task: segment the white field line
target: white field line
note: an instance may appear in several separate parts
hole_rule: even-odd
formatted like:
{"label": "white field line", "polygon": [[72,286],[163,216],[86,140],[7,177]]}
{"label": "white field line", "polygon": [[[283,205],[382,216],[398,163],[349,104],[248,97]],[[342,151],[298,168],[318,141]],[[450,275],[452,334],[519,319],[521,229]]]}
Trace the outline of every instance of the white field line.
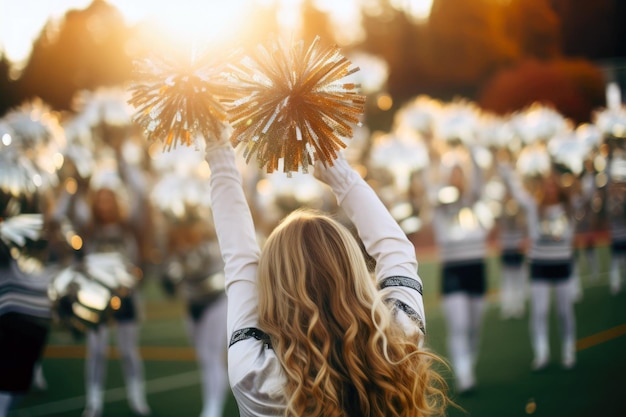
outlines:
{"label": "white field line", "polygon": [[[7,417],[32,417],[43,416],[61,413],[84,408],[85,406],[85,396],[74,397],[29,407],[12,410]],[[172,390],[196,385],[200,383],[200,373],[197,369],[189,372],[157,378],[146,381],[146,393],[150,394]],[[104,402],[108,403],[127,399],[125,386],[105,390],[104,397]]]}

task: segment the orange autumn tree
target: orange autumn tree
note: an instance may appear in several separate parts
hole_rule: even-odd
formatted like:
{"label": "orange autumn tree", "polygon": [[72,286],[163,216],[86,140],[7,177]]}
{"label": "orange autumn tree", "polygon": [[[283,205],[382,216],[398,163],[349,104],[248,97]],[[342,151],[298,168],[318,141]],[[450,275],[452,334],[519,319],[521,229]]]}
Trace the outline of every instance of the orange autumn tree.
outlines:
{"label": "orange autumn tree", "polygon": [[487,110],[502,114],[520,110],[534,102],[540,102],[552,105],[565,116],[578,123],[590,122],[591,112],[604,104],[604,95],[605,81],[602,72],[587,60],[574,60],[558,59],[545,62],[534,60],[528,60],[509,70],[502,71],[485,84],[478,97],[478,103]]}

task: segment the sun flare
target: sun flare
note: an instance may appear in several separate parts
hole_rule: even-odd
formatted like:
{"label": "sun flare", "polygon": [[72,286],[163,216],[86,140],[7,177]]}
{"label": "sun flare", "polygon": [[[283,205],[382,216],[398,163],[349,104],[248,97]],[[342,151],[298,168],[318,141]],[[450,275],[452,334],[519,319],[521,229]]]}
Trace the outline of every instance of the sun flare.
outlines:
{"label": "sun flare", "polygon": [[179,0],[167,2],[158,2],[150,1],[144,3],[145,8],[138,9],[138,1],[132,2],[119,1],[114,3],[125,16],[135,16],[139,19],[152,23],[157,29],[150,36],[150,41],[158,43],[166,42],[176,45],[185,45],[221,42],[233,36],[235,31],[239,29],[236,23],[238,18],[244,11],[246,7],[252,0],[231,0],[227,1],[213,0],[201,2],[196,0]]}
{"label": "sun flare", "polygon": [[186,40],[203,39],[218,39],[228,35],[229,29],[237,18],[243,11],[247,0],[214,1],[204,2],[185,0],[187,1],[161,2],[154,2],[149,18],[153,18],[174,35]]}
{"label": "sun flare", "polygon": [[[165,1],[143,0],[105,0],[119,10],[130,27],[140,26],[137,37],[138,45],[148,44],[159,49],[184,52],[199,47],[220,45],[227,49],[238,39],[243,39],[254,30],[256,24],[263,24],[253,12],[255,7],[275,8],[280,34],[297,35],[301,21],[303,0],[181,0]],[[37,38],[48,19],[60,20],[67,10],[87,8],[93,0],[24,0],[19,2],[0,0],[0,51],[17,69],[24,66],[32,49],[32,42]],[[338,43],[345,45],[363,40],[364,34],[361,19],[361,11],[376,3],[365,0],[312,0],[316,7],[329,14]],[[390,5],[405,12],[417,21],[426,21],[434,0],[389,0]]]}

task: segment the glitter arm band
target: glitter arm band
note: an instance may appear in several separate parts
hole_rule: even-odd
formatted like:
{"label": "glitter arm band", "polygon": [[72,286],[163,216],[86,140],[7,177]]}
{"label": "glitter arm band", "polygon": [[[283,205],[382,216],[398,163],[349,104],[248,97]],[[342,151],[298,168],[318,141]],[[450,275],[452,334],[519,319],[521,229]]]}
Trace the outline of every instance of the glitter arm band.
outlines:
{"label": "glitter arm band", "polygon": [[[339,204],[356,227],[368,253],[376,260],[376,278],[379,283],[389,277],[400,276],[415,280],[421,288],[422,284],[417,272],[418,268],[414,247],[371,187],[349,165],[345,159],[340,158],[335,161],[333,166],[328,167],[318,164],[316,168],[318,177],[332,188]],[[384,289],[386,297],[398,299],[418,312],[421,317],[425,317],[422,296],[419,292],[406,287],[395,286]]]}

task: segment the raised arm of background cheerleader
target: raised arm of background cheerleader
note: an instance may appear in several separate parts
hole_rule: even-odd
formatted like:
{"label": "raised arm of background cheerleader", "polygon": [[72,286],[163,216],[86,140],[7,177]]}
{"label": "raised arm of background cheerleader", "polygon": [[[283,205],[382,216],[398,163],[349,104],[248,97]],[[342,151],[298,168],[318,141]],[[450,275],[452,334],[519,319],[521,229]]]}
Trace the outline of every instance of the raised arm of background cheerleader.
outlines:
{"label": "raised arm of background cheerleader", "polygon": [[484,190],[485,176],[483,170],[478,162],[480,149],[477,147],[470,147],[469,149],[470,159],[472,167],[472,172],[470,184],[470,204],[473,204],[481,199]]}
{"label": "raised arm of background cheerleader", "polygon": [[235,330],[258,326],[256,273],[260,251],[251,214],[242,186],[242,179],[236,165],[234,152],[231,146],[226,143],[220,146],[214,146],[207,151],[206,159],[211,169],[211,203],[215,227],[224,263],[226,293],[228,297],[228,335],[231,336]]}
{"label": "raised arm of background cheerleader", "polygon": [[595,178],[595,174],[592,172],[584,172],[580,180],[580,191],[574,194],[571,199],[572,205],[573,210],[576,211],[588,204],[590,204],[594,196],[594,194],[597,189]]}
{"label": "raised arm of background cheerleader", "polygon": [[508,190],[510,191],[513,198],[527,210],[533,210],[536,206],[536,201],[532,195],[527,191],[518,176],[509,163],[498,163],[498,172],[502,178]]}
{"label": "raised arm of background cheerleader", "polygon": [[[338,202],[355,226],[368,254],[376,260],[375,274],[378,285],[388,291],[386,298],[400,301],[404,305],[400,308],[409,307],[417,316],[410,317],[419,320],[420,329],[424,330],[425,320],[422,293],[422,282],[418,275],[418,265],[415,254],[415,248],[373,190],[347,162],[341,157],[334,161],[334,166],[327,167],[318,162],[315,171],[315,176],[330,186]],[[410,316],[409,311],[403,310]]]}
{"label": "raised arm of background cheerleader", "polygon": [[498,163],[498,171],[508,189],[515,200],[524,208],[526,212],[529,235],[531,239],[536,239],[539,234],[539,220],[538,205],[534,197],[527,191],[519,178],[509,163]]}

